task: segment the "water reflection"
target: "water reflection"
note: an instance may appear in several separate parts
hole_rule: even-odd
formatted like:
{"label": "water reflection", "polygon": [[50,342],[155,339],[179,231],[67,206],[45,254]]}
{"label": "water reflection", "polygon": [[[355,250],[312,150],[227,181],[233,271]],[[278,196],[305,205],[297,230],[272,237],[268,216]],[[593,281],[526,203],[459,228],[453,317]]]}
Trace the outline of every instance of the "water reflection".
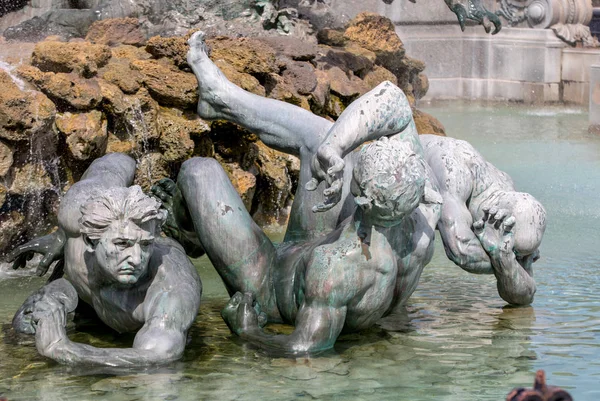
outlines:
{"label": "water reflection", "polygon": [[[468,275],[447,260],[440,243],[404,313],[391,317],[365,332],[340,337],[333,353],[317,358],[272,358],[250,347],[231,335],[218,314],[227,301],[226,291],[207,260],[197,260],[197,266],[204,283],[204,299],[183,360],[158,370],[119,372],[73,369],[57,365],[37,355],[33,344],[4,330],[0,335],[0,394],[14,400],[193,400],[201,399],[238,400],[338,399],[367,400],[405,399],[410,400],[501,400],[514,387],[531,386],[536,369],[546,369],[549,383],[568,389],[577,401],[600,399],[600,285],[598,245],[600,241],[600,138],[587,134],[587,115],[574,109],[509,107],[450,103],[428,108],[454,136],[469,140],[488,159],[514,177],[517,187],[529,191],[547,207],[549,224],[541,250],[542,258],[534,267],[538,290],[533,307],[510,308],[498,297],[494,277]],[[24,298],[43,283],[43,279],[0,272],[0,323],[7,324]],[[132,339],[109,331],[82,331],[71,328],[70,338],[103,346],[130,346]],[[273,332],[289,332],[289,326],[270,326]]]}

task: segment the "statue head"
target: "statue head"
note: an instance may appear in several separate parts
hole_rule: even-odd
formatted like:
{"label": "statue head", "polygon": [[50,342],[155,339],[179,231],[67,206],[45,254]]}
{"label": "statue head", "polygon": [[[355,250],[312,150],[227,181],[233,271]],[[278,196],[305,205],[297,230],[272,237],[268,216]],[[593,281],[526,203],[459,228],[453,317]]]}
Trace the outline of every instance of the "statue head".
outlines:
{"label": "statue head", "polygon": [[537,257],[538,251],[546,226],[546,212],[543,206],[531,195],[527,193],[512,191],[499,191],[495,196],[493,201],[499,209],[506,209],[514,217],[516,221],[512,230],[514,237],[514,252],[518,258],[523,258],[529,256]]}
{"label": "statue head", "polygon": [[357,205],[362,208],[364,214],[375,224],[385,226],[392,226],[398,223],[418,206],[424,193],[425,178],[427,174],[423,158],[415,153],[411,145],[403,141],[393,140],[384,137],[379,140],[366,145],[360,150],[353,174],[353,179],[351,188]]}
{"label": "statue head", "polygon": [[126,285],[135,284],[147,271],[149,259],[152,254],[154,240],[159,233],[160,228],[166,217],[166,211],[160,208],[160,202],[144,194],[139,186],[114,188],[93,194],[81,207],[82,216],[79,221],[80,229],[88,251],[94,254],[100,274],[113,281]]}

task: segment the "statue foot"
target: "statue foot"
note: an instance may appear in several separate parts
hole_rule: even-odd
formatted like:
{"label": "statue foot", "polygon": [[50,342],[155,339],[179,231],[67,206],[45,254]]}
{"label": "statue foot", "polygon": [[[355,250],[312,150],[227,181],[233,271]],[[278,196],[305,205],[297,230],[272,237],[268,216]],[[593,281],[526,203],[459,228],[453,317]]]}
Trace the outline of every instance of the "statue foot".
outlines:
{"label": "statue foot", "polygon": [[174,181],[168,178],[164,178],[151,187],[151,194],[161,202],[163,208],[167,210],[167,217],[162,227],[163,232],[169,237],[179,240],[181,235],[181,230],[176,220],[174,206],[174,199],[175,195],[178,190],[177,185]]}
{"label": "statue foot", "polygon": [[226,78],[217,66],[209,59],[208,48],[204,40],[205,36],[201,30],[193,34],[188,41],[190,48],[187,54],[187,60],[198,81],[199,89],[199,100],[197,110],[200,117],[208,120],[223,119],[227,118],[226,110],[228,107],[228,103],[224,100],[228,93],[235,93],[236,90],[240,90]]}
{"label": "statue foot", "polygon": [[259,304],[255,301],[253,293],[244,293],[236,292],[225,307],[221,312],[222,317],[232,332],[238,335],[266,326],[267,321],[267,317],[265,313],[261,311]]}

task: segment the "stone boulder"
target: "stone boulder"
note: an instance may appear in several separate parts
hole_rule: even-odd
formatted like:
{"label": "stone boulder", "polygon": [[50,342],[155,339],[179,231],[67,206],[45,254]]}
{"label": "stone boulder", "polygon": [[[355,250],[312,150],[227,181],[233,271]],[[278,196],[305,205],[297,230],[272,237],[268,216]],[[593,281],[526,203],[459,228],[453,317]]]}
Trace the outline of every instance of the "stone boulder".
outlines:
{"label": "stone boulder", "polygon": [[0,138],[12,141],[19,141],[26,140],[34,136],[47,133],[51,128],[56,112],[56,107],[48,97],[41,93],[36,91],[28,91],[18,85],[11,75],[4,71],[0,70],[0,109]]}
{"label": "stone boulder", "polygon": [[337,67],[333,67],[325,71],[329,80],[331,93],[343,99],[346,106],[361,95],[369,91],[370,89],[361,79],[350,73],[350,74],[345,73],[344,71]]}
{"label": "stone boulder", "polygon": [[362,47],[375,53],[376,55],[376,62],[396,74],[398,71],[398,66],[402,61],[405,55],[405,50],[401,41],[395,31],[395,27],[390,19],[374,13],[361,13],[354,18],[348,25],[344,33],[344,35],[347,39],[356,43]]}
{"label": "stone boulder", "polygon": [[130,60],[123,58],[113,58],[106,66],[99,70],[98,76],[103,79],[118,86],[125,94],[134,94],[141,88],[144,78],[140,71],[131,68]]}
{"label": "stone boulder", "polygon": [[94,110],[88,113],[73,114],[67,113],[57,115],[56,120],[57,129],[66,137],[66,142],[71,155],[74,159],[82,161],[92,159],[100,156],[105,153],[107,140],[107,121],[103,114],[98,110]]}
{"label": "stone boulder", "polygon": [[311,63],[303,61],[293,61],[287,63],[285,69],[282,74],[283,78],[292,83],[295,90],[302,95],[310,95],[317,88],[317,78],[315,73],[315,69]]}
{"label": "stone boulder", "polygon": [[17,211],[12,211],[0,214],[0,250],[5,251],[13,249],[16,244],[22,243],[21,236],[27,231],[27,226],[25,223],[25,216]]}
{"label": "stone boulder", "polygon": [[373,88],[380,84],[380,83],[385,81],[389,81],[396,85],[399,83],[395,75],[390,71],[380,66],[374,65],[373,69],[366,74],[363,78],[364,82],[368,87]]}
{"label": "stone boulder", "polygon": [[160,136],[158,128],[158,117],[159,105],[150,95],[148,91],[144,88],[140,89],[135,95],[126,95],[115,85],[100,79],[99,83],[103,97],[103,108],[110,120],[109,131],[122,141],[128,141],[133,143],[135,149],[147,150],[150,141],[157,140]]}
{"label": "stone boulder", "polygon": [[193,74],[181,71],[173,65],[168,63],[155,60],[136,60],[131,63],[132,68],[139,71],[143,77],[143,83],[150,93],[161,105],[177,107],[184,109],[192,109],[196,107],[198,100],[198,96],[197,92],[198,86],[197,80]]}
{"label": "stone boulder", "polygon": [[65,73],[74,72],[84,77],[91,77],[95,75],[100,67],[105,66],[112,55],[109,47],[104,45],[92,44],[85,42],[74,42],[66,43],[55,41],[45,41],[37,44],[33,50],[31,63],[42,71],[46,72]]}
{"label": "stone boulder", "polygon": [[314,59],[319,51],[319,48],[316,44],[302,40],[298,38],[289,36],[279,36],[275,37],[266,37],[260,38],[260,41],[264,42],[278,54],[292,59],[298,61],[309,61]]}
{"label": "stone boulder", "polygon": [[265,88],[261,85],[257,78],[251,75],[246,73],[240,72],[231,65],[226,61],[221,59],[214,61],[215,63],[227,78],[229,80],[240,87],[249,92],[256,94],[260,96],[266,96],[266,92]]}
{"label": "stone boulder", "polygon": [[159,149],[161,150],[164,160],[168,162],[182,162],[191,156],[195,148],[195,144],[191,137],[198,136],[208,133],[210,130],[210,126],[196,115],[185,115],[179,110],[162,108],[158,115],[158,127],[160,134]]}
{"label": "stone boulder", "polygon": [[134,182],[135,185],[140,185],[145,192],[148,192],[154,183],[164,178],[170,177],[170,171],[168,163],[163,157],[161,153],[154,152],[144,154],[137,160],[137,164]]}
{"label": "stone boulder", "polygon": [[438,119],[427,113],[413,108],[413,117],[415,121],[416,126],[418,134],[430,134],[442,136],[446,136],[444,128],[442,124]]}
{"label": "stone boulder", "polygon": [[186,56],[189,48],[185,37],[168,37],[154,36],[148,40],[145,47],[146,51],[157,59],[165,57],[173,61],[176,66],[180,68],[188,68]]}
{"label": "stone boulder", "polygon": [[18,167],[14,167],[13,173],[14,175],[12,183],[9,189],[9,194],[25,196],[25,195],[34,196],[38,196],[45,191],[54,189],[53,183],[50,175],[41,162],[32,162]]}
{"label": "stone boulder", "polygon": [[[0,178],[4,177],[8,172],[13,163],[13,148],[8,144],[1,140],[0,141]],[[2,205],[2,202],[0,202],[0,205]]]}
{"label": "stone boulder", "polygon": [[247,171],[242,170],[237,163],[220,163],[227,174],[233,186],[241,198],[247,210],[250,211],[251,209],[256,189],[257,180],[255,175]]}
{"label": "stone boulder", "polygon": [[364,49],[357,45],[352,45],[342,49],[340,48],[324,48],[319,57],[316,59],[317,63],[321,64],[320,68],[326,70],[334,67],[342,70],[347,73],[351,72],[358,76],[362,76],[372,69],[375,61],[375,53],[368,50]]}
{"label": "stone boulder", "polygon": [[276,54],[272,47],[262,41],[250,38],[245,38],[235,39],[227,37],[218,37],[206,40],[206,42],[212,50],[210,56],[212,60],[225,60],[238,71],[254,75],[262,75],[272,73],[279,73],[279,68],[276,59]]}
{"label": "stone boulder", "polygon": [[23,65],[17,69],[19,75],[33,84],[51,99],[61,109],[71,109],[83,111],[90,110],[98,106],[102,100],[102,95],[98,83],[96,79],[85,79],[74,73],[61,73],[43,72],[35,67]]}
{"label": "stone boulder", "polygon": [[114,46],[122,44],[126,45],[141,46],[146,42],[146,38],[140,27],[140,20],[136,18],[114,18],[97,21],[92,24],[85,38],[88,41],[95,44]]}
{"label": "stone boulder", "polygon": [[[7,196],[8,189],[4,184],[0,183],[0,207],[2,207],[3,206],[6,199],[6,194]],[[0,224],[1,226],[1,222]],[[1,247],[0,249],[2,249]]]}
{"label": "stone boulder", "polygon": [[259,171],[256,196],[261,200],[253,216],[256,220],[263,224],[271,224],[280,222],[280,217],[288,217],[286,216],[281,216],[280,211],[285,208],[292,194],[292,184],[287,170],[288,162],[288,155],[269,148],[261,142],[257,142],[258,152],[258,156],[256,162]]}
{"label": "stone boulder", "polygon": [[152,58],[152,55],[143,48],[141,48],[129,45],[121,45],[116,47],[111,48],[111,53],[113,58],[126,59],[130,61],[139,60],[147,60]]}

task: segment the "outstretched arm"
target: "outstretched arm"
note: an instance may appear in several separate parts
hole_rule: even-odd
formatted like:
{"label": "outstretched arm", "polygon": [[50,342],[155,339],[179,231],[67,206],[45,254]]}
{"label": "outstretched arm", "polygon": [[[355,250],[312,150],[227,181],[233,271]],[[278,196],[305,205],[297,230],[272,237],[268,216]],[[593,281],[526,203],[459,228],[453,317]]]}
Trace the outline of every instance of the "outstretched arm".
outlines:
{"label": "outstretched arm", "polygon": [[326,199],[325,204],[317,206],[315,211],[324,211],[330,209],[340,200],[342,185],[342,175],[345,165],[343,159],[349,153],[365,142],[378,139],[384,136],[394,136],[395,139],[410,142],[418,153],[423,153],[414,124],[411,107],[403,91],[389,81],[385,81],[352,103],[349,107],[345,109],[319,146],[315,156],[311,162],[311,167],[313,178],[306,185],[306,189],[310,191],[315,190],[321,181],[326,180],[329,185],[324,192]]}
{"label": "outstretched arm", "polygon": [[270,335],[263,332],[259,320],[264,324],[265,317],[261,315],[253,299],[253,294],[247,293],[243,295],[238,292],[232,298],[222,312],[222,316],[231,330],[241,338],[260,348],[275,354],[295,355],[321,352],[332,348],[344,325],[346,313],[346,307],[334,307],[323,302],[315,301],[309,302],[302,306],[298,312],[293,333],[289,335]]}
{"label": "outstretched arm", "polygon": [[81,216],[80,208],[94,191],[100,191],[114,187],[126,187],[132,184],[135,172],[135,160],[124,154],[116,153],[112,153],[95,160],[88,168],[80,180],[71,187],[67,192],[61,202],[58,217],[59,226],[64,230],[67,238],[79,236],[79,220]]}
{"label": "outstretched arm", "polygon": [[[193,266],[182,252],[177,252],[176,260],[180,263],[173,269],[158,272],[155,280],[165,276],[163,282],[153,283],[147,293],[143,306],[143,312],[145,323],[136,335],[132,348],[99,348],[71,341],[66,335],[65,324],[65,315],[59,308],[55,308],[49,313],[44,313],[37,317],[36,345],[40,354],[65,364],[74,365],[97,365],[115,367],[129,367],[162,364],[179,359],[185,348],[187,332],[194,320],[199,308],[201,292],[200,282]],[[171,258],[173,254],[163,256],[163,260]]]}
{"label": "outstretched arm", "polygon": [[443,196],[442,212],[441,217],[437,224],[437,228],[441,236],[446,254],[454,263],[466,271],[477,274],[490,274],[493,272],[491,263],[488,255],[483,248],[479,240],[472,229],[472,217],[464,202],[447,193]]}
{"label": "outstretched arm", "polygon": [[507,215],[505,211],[493,208],[489,210],[484,210],[484,218],[474,223],[473,228],[475,233],[489,256],[497,282],[498,293],[506,302],[516,305],[528,305],[532,303],[536,289],[532,268],[534,254],[525,259],[523,265],[520,264],[514,252],[514,240],[512,229],[515,223],[514,217]]}

